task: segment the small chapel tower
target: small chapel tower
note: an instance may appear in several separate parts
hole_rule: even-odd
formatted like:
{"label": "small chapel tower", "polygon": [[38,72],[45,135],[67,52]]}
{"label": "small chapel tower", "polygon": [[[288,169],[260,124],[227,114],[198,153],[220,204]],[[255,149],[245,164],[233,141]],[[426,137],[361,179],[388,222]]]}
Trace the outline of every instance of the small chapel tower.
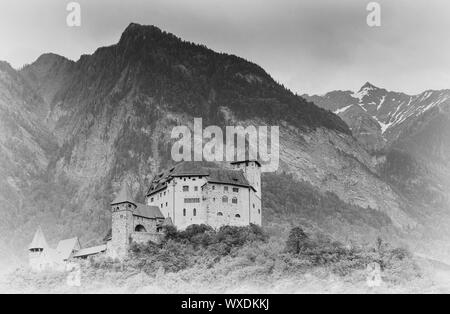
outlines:
{"label": "small chapel tower", "polygon": [[111,257],[122,259],[127,255],[131,239],[130,238],[133,231],[133,214],[137,206],[133,198],[128,185],[124,184],[114,200],[111,204],[112,222]]}
{"label": "small chapel tower", "polygon": [[32,269],[36,271],[43,271],[48,264],[47,257],[47,251],[49,247],[45,238],[42,230],[40,225],[37,230],[29,247],[29,264]]}

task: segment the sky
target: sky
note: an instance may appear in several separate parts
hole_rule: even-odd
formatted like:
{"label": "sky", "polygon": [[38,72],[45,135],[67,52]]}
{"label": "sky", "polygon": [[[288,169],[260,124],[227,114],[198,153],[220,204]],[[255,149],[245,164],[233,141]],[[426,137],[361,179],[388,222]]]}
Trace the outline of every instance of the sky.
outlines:
{"label": "sky", "polygon": [[260,65],[279,82],[298,94],[320,94],[333,90],[357,90],[366,82],[391,90],[415,94],[431,89],[450,89],[450,0],[378,0],[381,7],[381,27],[368,27],[366,20],[369,13],[366,8],[369,0],[77,0],[81,7],[81,27],[68,27],[66,21],[68,0],[0,0],[0,59],[9,62],[15,69],[32,62],[41,54],[49,52],[56,53],[76,61],[83,54],[92,54],[98,47],[112,45],[118,41],[123,30],[132,22],[157,26],[186,40],[206,45],[213,50],[235,54]]}

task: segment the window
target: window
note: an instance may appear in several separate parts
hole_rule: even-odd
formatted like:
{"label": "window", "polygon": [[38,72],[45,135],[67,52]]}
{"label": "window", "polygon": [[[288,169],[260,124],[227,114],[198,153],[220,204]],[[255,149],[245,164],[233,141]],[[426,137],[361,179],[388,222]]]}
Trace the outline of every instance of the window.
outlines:
{"label": "window", "polygon": [[259,208],[258,210],[258,214],[261,214],[261,210]]}
{"label": "window", "polygon": [[217,201],[216,200],[215,196],[213,199],[213,202]]}
{"label": "window", "polygon": [[154,198],[152,196],[151,200],[152,204],[154,202]]}
{"label": "window", "polygon": [[255,204],[253,202],[253,208],[255,208]]}
{"label": "window", "polygon": [[161,204],[161,208],[163,208],[163,204]]}
{"label": "window", "polygon": [[237,204],[238,202],[238,200],[235,196],[232,200],[233,205],[234,204]]}
{"label": "window", "polygon": [[188,192],[189,190],[189,186],[183,186],[183,192]]}
{"label": "window", "polygon": [[223,213],[222,212],[218,212],[217,215],[219,216],[223,216]]}
{"label": "window", "polygon": [[166,202],[166,207],[168,207],[168,202]]}
{"label": "window", "polygon": [[166,190],[164,193],[164,197],[166,194]]}
{"label": "window", "polygon": [[239,188],[233,188],[233,192],[238,193],[239,192]]}
{"label": "window", "polygon": [[186,209],[184,207],[183,212],[183,216],[186,216]]}
{"label": "window", "polygon": [[184,203],[200,203],[200,198],[185,198],[184,201]]}
{"label": "window", "polygon": [[224,196],[222,198],[222,202],[224,203],[228,203],[228,197]]}
{"label": "window", "polygon": [[196,216],[197,212],[195,207],[193,210],[193,216]]}
{"label": "window", "polygon": [[225,192],[229,191],[228,190],[228,186],[225,186],[224,189]]}
{"label": "window", "polygon": [[240,218],[241,216],[238,214],[235,215],[236,218]]}
{"label": "window", "polygon": [[216,187],[213,185],[212,188],[212,190],[215,190]]}
{"label": "window", "polygon": [[160,197],[162,197],[162,193],[160,193]]}
{"label": "window", "polygon": [[195,186],[194,189],[194,191],[198,191],[198,186]]}

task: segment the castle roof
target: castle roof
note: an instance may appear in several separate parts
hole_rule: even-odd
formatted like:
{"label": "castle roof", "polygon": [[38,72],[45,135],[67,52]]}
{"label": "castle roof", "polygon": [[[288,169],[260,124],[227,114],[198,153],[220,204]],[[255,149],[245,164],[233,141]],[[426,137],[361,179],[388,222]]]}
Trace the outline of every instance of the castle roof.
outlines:
{"label": "castle roof", "polygon": [[214,164],[208,164],[208,166],[204,166],[201,162],[182,162],[171,168],[156,175],[153,180],[147,193],[147,196],[151,195],[166,188],[169,182],[176,177],[187,177],[189,176],[206,177],[207,181],[211,183],[225,184],[246,187],[254,189],[249,183],[247,179],[246,179],[242,170],[233,170],[220,168]]}
{"label": "castle roof", "polygon": [[160,210],[158,206],[153,206],[137,203],[136,206],[137,206],[135,210],[134,211],[134,215],[146,218],[153,219],[160,218],[164,218],[164,217]]}
{"label": "castle roof", "polygon": [[107,250],[107,246],[105,244],[103,245],[87,248],[81,249],[77,252],[74,255],[75,258],[84,257],[101,253],[106,251]]}
{"label": "castle roof", "polygon": [[73,252],[79,250],[80,246],[81,248],[79,241],[77,237],[75,237],[75,238],[63,240],[59,242],[56,251],[59,256],[62,260],[68,260],[71,256]]}
{"label": "castle roof", "polygon": [[248,181],[244,175],[242,170],[215,169],[210,168],[207,178],[208,183],[214,183],[232,185],[241,186],[246,187],[253,188]]}
{"label": "castle roof", "polygon": [[232,166],[233,165],[239,164],[252,162],[256,163],[259,167],[261,167],[261,163],[257,160],[252,160],[248,159],[250,160],[246,160],[231,162]]}
{"label": "castle roof", "polygon": [[136,205],[136,203],[133,198],[129,187],[128,184],[123,184],[121,189],[119,193],[118,193],[116,197],[111,204],[112,205],[116,205],[124,203],[130,203]]}
{"label": "castle roof", "polygon": [[42,230],[40,226],[39,226],[30,245],[29,244],[29,249],[45,249],[49,247],[45,238]]}

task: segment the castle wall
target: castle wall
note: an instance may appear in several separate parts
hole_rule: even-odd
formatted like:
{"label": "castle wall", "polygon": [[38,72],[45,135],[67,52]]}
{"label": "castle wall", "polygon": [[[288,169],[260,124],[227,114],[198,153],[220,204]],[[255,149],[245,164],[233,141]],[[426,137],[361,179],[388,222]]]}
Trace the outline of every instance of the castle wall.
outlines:
{"label": "castle wall", "polygon": [[132,232],[136,231],[136,227],[140,225],[144,227],[146,231],[146,232],[155,233],[158,231],[158,223],[162,223],[164,219],[151,219],[134,215],[133,218],[133,225]]}
{"label": "castle wall", "polygon": [[164,236],[162,233],[142,232],[135,232],[130,235],[131,237],[131,241],[137,243],[142,244],[146,244],[150,241],[158,244],[159,243],[161,242]]}
{"label": "castle wall", "polygon": [[[175,207],[173,219],[172,221],[178,229],[183,230],[190,225],[195,224],[204,224],[207,218],[204,208],[204,204],[202,187],[206,182],[205,178],[195,177],[181,177],[175,179],[174,191],[175,195]],[[184,191],[184,187],[188,187],[188,191]]]}
{"label": "castle wall", "polygon": [[168,187],[154,194],[147,198],[147,205],[154,206],[158,207],[163,215],[165,216],[163,217],[173,217],[173,208],[174,203],[173,196],[173,183],[169,183]]}
{"label": "castle wall", "polygon": [[260,197],[258,197],[258,193],[256,193],[252,190],[251,189],[250,198],[250,218],[249,222],[258,225],[262,225],[262,202]]}
{"label": "castle wall", "polygon": [[[214,228],[218,228],[224,225],[244,226],[249,224],[250,214],[249,209],[250,197],[249,188],[220,184],[207,184],[204,188],[204,193],[206,200],[206,210],[207,216],[206,223],[210,225]],[[237,204],[233,203],[233,198],[237,200]],[[223,201],[223,197],[227,198],[226,202]],[[232,190],[238,188],[237,192]]]}

